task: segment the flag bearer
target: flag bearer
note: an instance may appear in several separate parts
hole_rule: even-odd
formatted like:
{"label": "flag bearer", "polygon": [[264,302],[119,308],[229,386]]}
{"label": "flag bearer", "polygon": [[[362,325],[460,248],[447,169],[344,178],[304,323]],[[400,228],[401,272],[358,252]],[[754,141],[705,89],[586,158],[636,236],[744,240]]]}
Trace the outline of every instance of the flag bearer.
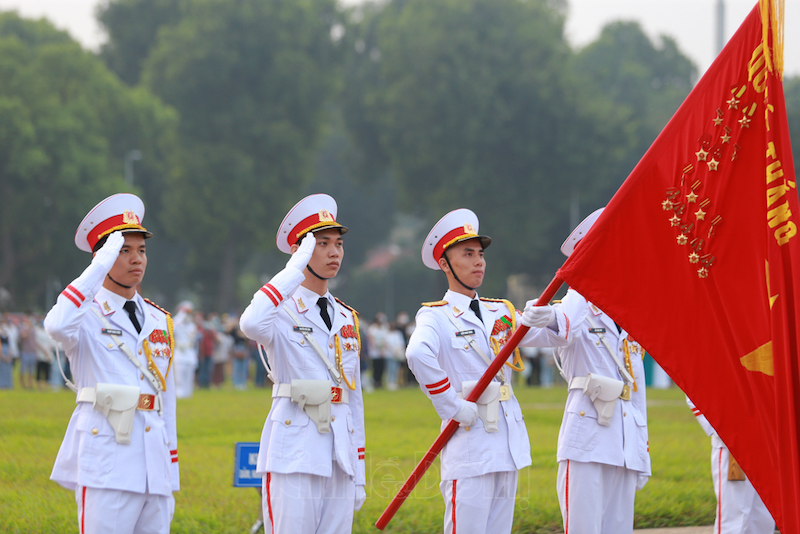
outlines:
{"label": "flag bearer", "polygon": [[519,469],[531,464],[530,444],[522,413],[512,387],[511,372],[522,368],[518,351],[512,364],[508,362],[474,404],[465,400],[494,357],[513,334],[519,320],[527,326],[538,327],[554,322],[554,329],[532,328],[520,344],[549,344],[558,339],[569,340],[569,327],[562,313],[558,318],[550,306],[530,307],[522,316],[508,300],[479,298],[476,289],[482,284],[486,266],[484,251],[492,241],[489,237],[478,234],[479,221],[476,215],[468,209],[458,209],[447,214],[434,226],[423,244],[422,261],[428,268],[444,271],[449,288],[441,301],[423,304],[416,316],[416,327],[410,339],[406,354],[411,369],[422,390],[431,400],[442,421],[442,429],[452,418],[461,424],[442,452],[440,488],[445,502],[444,529],[446,534],[511,532]]}
{"label": "flag bearer", "polygon": [[277,249],[291,255],[285,267],[257,292],[239,321],[243,333],[263,346],[267,353],[269,378],[273,381],[273,402],[263,429],[257,468],[263,475],[263,510],[265,532],[279,534],[351,533],[354,512],[360,509],[366,497],[364,412],[359,367],[360,338],[358,316],[354,310],[332,296],[328,289],[329,282],[339,272],[344,256],[343,235],[348,229],[336,221],[337,207],[335,200],[326,194],[314,194],[299,201],[285,217],[277,233]]}
{"label": "flag bearer", "polygon": [[174,347],[171,316],[136,291],[144,276],[147,263],[145,239],[152,236],[141,224],[144,214],[143,202],[133,194],[116,194],[98,203],[82,221],[75,235],[75,242],[79,249],[93,254],[92,263],[60,295],[43,322],[48,334],[62,345],[69,361],[74,383],[67,383],[77,392],[77,406],[70,420],[50,478],[75,492],[80,534],[165,534],[169,532],[174,510],[173,492],[179,491],[179,479],[174,382],[170,369]]}
{"label": "flag bearer", "polygon": [[[643,362],[644,349],[608,316],[574,290],[570,289],[560,304],[554,305],[557,311],[567,316],[574,337],[569,340],[557,340],[552,346],[561,366],[560,371],[570,387],[558,440],[557,456],[558,464],[557,490],[565,532],[587,534],[623,534],[632,532],[635,494],[647,481],[651,473],[647,421],[645,382]],[[600,215],[602,209],[594,212],[578,225],[560,248],[568,256]]]}

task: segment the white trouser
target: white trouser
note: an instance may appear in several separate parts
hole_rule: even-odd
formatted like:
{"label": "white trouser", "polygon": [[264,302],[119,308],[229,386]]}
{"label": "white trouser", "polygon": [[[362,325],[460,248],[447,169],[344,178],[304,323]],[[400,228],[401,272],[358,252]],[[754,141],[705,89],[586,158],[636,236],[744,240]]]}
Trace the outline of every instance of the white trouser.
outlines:
{"label": "white trouser", "polygon": [[712,474],[714,489],[717,499],[717,510],[714,529],[714,534],[773,534],[775,523],[768,510],[755,490],[749,480],[733,481],[728,481],[728,472],[730,453],[726,447],[714,447],[711,454]]}
{"label": "white trouser", "polygon": [[175,390],[177,398],[188,398],[192,396],[194,386],[196,365],[190,361],[174,360],[174,366]]}
{"label": "white trouser", "polygon": [[516,493],[518,480],[518,471],[492,472],[481,476],[441,481],[440,487],[445,503],[444,534],[482,534],[486,533],[497,534],[510,533],[512,528]]}
{"label": "white trouser", "polygon": [[166,496],[107,489],[90,488],[78,485],[75,492],[78,514],[79,534],[169,534],[175,507],[175,501],[173,495]]}
{"label": "white trouser", "polygon": [[353,479],[348,475],[334,462],[331,477],[327,477],[302,473],[283,474],[279,473],[267,473],[263,479],[262,503],[264,520],[264,529],[266,534],[346,534],[352,531],[355,500],[355,484]]}
{"label": "white trouser", "polygon": [[633,530],[634,504],[638,472],[621,467],[597,463],[590,463],[565,460],[559,462],[557,481],[557,490],[562,516],[565,534],[630,534]]}

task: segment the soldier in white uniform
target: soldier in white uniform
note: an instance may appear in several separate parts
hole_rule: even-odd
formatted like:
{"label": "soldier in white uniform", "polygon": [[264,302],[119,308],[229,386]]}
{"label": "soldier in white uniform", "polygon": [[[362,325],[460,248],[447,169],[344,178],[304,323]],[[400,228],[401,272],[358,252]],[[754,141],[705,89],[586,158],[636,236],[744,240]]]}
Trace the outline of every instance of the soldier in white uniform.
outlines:
{"label": "soldier in white uniform", "polygon": [[173,357],[175,370],[174,371],[177,398],[190,398],[193,394],[195,375],[198,364],[198,331],[193,312],[193,304],[189,301],[182,301],[177,308],[177,313],[174,319],[175,347],[175,353]]}
{"label": "soldier in white uniform", "polygon": [[530,443],[520,406],[513,392],[511,374],[513,370],[521,370],[521,359],[517,350],[513,362],[508,362],[475,403],[465,400],[492,360],[515,331],[518,319],[527,326],[539,327],[554,322],[557,326],[552,329],[531,328],[520,345],[537,344],[547,345],[570,337],[564,314],[557,317],[549,306],[533,307],[523,317],[508,300],[478,298],[477,289],[482,283],[485,270],[484,250],[491,242],[490,237],[478,235],[478,219],[472,211],[460,208],[445,215],[433,228],[424,242],[422,253],[423,262],[428,268],[444,271],[450,287],[441,301],[423,304],[416,316],[416,327],[410,339],[406,354],[409,365],[423,391],[431,400],[442,421],[442,429],[452,418],[461,424],[442,452],[440,488],[445,502],[444,529],[445,533],[511,533],[519,469],[531,465]]}
{"label": "soldier in white uniform", "polygon": [[173,350],[172,322],[168,313],[140,296],[136,288],[142,281],[147,263],[145,239],[152,236],[141,224],[145,209],[140,199],[132,194],[116,194],[102,201],[86,216],[76,232],[75,241],[79,249],[94,253],[90,266],[62,292],[43,323],[48,334],[61,344],[69,360],[74,383],[67,383],[77,392],[77,406],[71,418],[50,478],[75,492],[80,534],[165,534],[169,532],[174,510],[173,492],[179,490],[175,397],[171,365]]}
{"label": "soldier in white uniform", "polygon": [[717,506],[714,529],[714,534],[773,534],[775,525],[774,520],[753,486],[707,419],[687,396],[686,401],[701,427],[711,439],[712,448],[711,457],[711,465],[712,479],[717,500]]}
{"label": "soldier in white uniform", "polygon": [[[646,482],[651,473],[647,424],[645,383],[643,362],[644,350],[608,316],[574,290],[570,289],[560,304],[554,306],[557,311],[567,316],[573,335],[572,339],[558,340],[551,345],[562,366],[562,374],[569,385],[569,392],[558,440],[557,456],[558,464],[557,490],[566,534],[623,534],[632,532],[635,494]],[[560,248],[568,257],[603,210],[597,210],[579,225]]]}
{"label": "soldier in white uniform", "polygon": [[366,497],[364,412],[359,367],[360,336],[358,314],[329,293],[328,282],[339,272],[344,252],[342,236],[348,229],[336,221],[337,207],[333,198],[322,193],[305,198],[296,204],[281,223],[277,236],[278,249],[292,256],[285,267],[256,293],[240,320],[241,331],[266,349],[269,376],[273,383],[273,401],[263,429],[256,470],[263,475],[263,511],[265,532],[272,534],[337,534],[351,532],[354,512],[360,509]]}

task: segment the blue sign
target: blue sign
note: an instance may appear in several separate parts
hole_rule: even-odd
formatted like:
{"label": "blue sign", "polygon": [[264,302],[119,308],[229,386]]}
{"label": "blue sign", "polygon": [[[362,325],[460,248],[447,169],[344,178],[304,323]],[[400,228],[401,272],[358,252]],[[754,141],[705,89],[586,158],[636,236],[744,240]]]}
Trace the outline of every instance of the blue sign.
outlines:
{"label": "blue sign", "polygon": [[256,473],[257,459],[260,446],[260,442],[236,442],[235,447],[234,487],[262,487],[262,475]]}

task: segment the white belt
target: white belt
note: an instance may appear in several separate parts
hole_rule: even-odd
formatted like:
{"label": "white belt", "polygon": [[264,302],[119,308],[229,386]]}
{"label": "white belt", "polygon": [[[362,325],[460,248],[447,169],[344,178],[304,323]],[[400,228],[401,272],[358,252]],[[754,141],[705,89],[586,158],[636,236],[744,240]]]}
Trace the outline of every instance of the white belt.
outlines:
{"label": "white belt", "polygon": [[[349,404],[349,389],[332,385],[331,390],[332,397],[330,402],[336,404],[342,403],[345,404]],[[274,383],[272,391],[272,398],[281,397],[286,397],[291,398],[291,383]]]}
{"label": "white belt", "polygon": [[[576,389],[583,390],[586,382],[586,377],[573,377],[569,385],[570,390]],[[630,400],[630,388],[626,386],[623,390],[619,397],[620,399],[625,400]]]}
{"label": "white belt", "polygon": [[[140,394],[137,406],[138,410],[146,411],[161,410],[161,396],[150,394]],[[84,387],[79,390],[77,394],[76,403],[82,402],[91,403],[95,403],[96,393],[95,388]]]}
{"label": "white belt", "polygon": [[[508,387],[509,391],[509,399],[504,399],[507,400],[509,400],[514,397],[513,388],[510,383],[503,384]],[[457,391],[457,395],[459,399],[464,399],[467,397],[464,397],[463,393],[459,391],[458,393]],[[504,400],[502,397],[501,400]]]}

